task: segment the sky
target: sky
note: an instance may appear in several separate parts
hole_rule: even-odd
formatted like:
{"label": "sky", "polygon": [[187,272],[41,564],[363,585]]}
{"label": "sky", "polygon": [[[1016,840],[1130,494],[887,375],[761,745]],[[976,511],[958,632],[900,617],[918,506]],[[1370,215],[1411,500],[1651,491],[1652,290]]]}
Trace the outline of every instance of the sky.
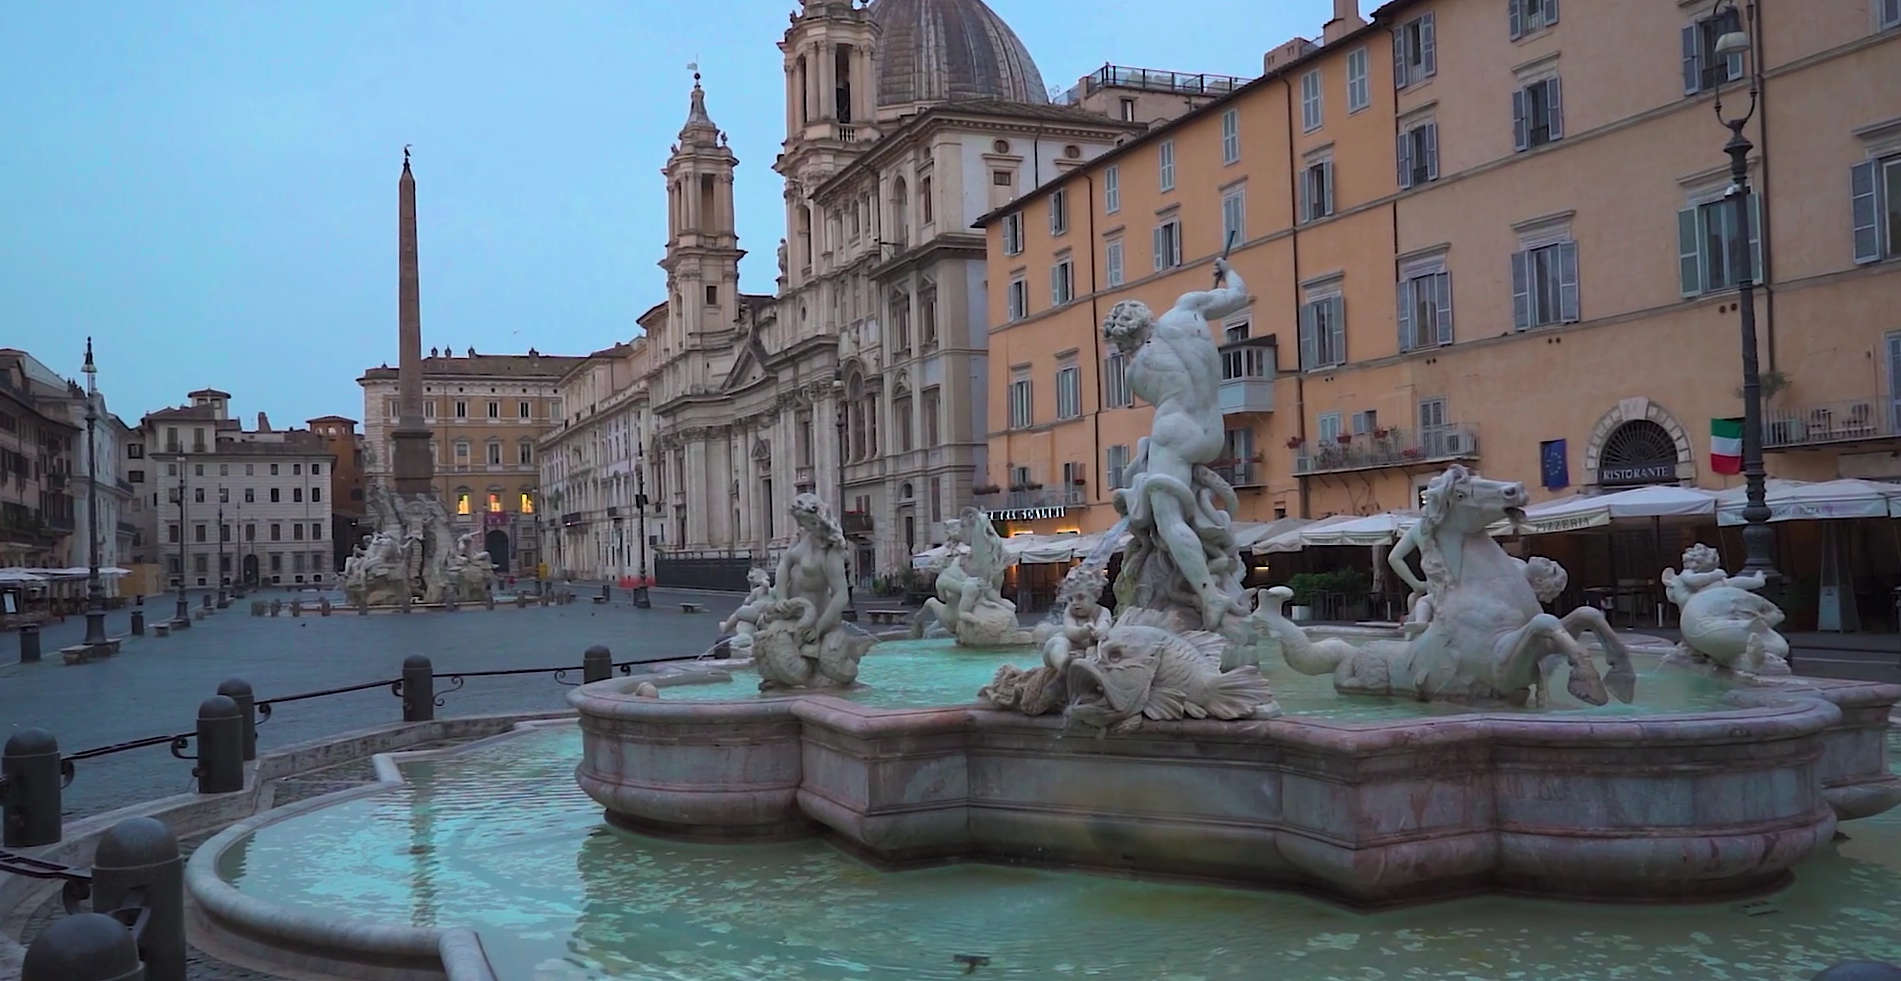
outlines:
{"label": "sky", "polygon": [[[0,49],[0,346],[20,347],[76,379],[86,336],[93,336],[102,393],[127,423],[207,385],[229,391],[247,426],[264,410],[278,428],[328,413],[361,418],[360,372],[396,358],[396,187],[403,145],[412,143],[418,187],[423,347],[581,355],[637,334],[634,316],[663,297],[664,189],[660,171],[687,112],[691,60],[701,65],[710,113],[740,158],[736,190],[744,291],[771,293],[784,221],[780,180],[770,167],[784,134],[781,40],[795,0],[552,0],[548,2],[344,0],[294,4],[225,0],[12,4]],[[1169,16],[1161,5],[1131,1],[988,0],[1027,45],[1048,86],[1065,88],[1103,63],[1257,76],[1264,52],[1297,34],[1315,37],[1333,8],[1329,0],[1201,0]]]}

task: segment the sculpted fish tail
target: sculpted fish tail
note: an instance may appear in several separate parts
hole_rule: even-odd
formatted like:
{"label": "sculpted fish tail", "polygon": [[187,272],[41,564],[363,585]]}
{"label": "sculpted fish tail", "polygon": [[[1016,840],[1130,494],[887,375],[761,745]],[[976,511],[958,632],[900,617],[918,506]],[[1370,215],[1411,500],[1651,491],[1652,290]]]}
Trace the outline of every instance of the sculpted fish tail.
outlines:
{"label": "sculpted fish tail", "polygon": [[[1218,719],[1229,720],[1251,717],[1272,717],[1280,715],[1280,711],[1268,682],[1254,665],[1247,665],[1218,675],[1210,685],[1210,694],[1204,706],[1208,715]],[[1270,715],[1260,711],[1257,707],[1269,710]]]}

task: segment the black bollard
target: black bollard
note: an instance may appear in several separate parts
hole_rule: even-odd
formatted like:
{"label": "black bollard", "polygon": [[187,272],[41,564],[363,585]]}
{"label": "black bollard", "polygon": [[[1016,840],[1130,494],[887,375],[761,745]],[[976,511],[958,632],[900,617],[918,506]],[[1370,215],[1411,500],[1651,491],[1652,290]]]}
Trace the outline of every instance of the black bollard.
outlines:
{"label": "black bollard", "polygon": [[584,651],[583,664],[583,675],[584,683],[591,683],[608,679],[612,672],[612,661],[610,649],[602,645],[592,645]]}
{"label": "black bollard", "polygon": [[642,585],[633,588],[632,593],[632,600],[633,604],[636,608],[645,609],[651,608],[651,603],[646,586]]}
{"label": "black bollard", "polygon": [[219,684],[215,693],[229,697],[237,706],[243,720],[242,737],[242,760],[249,761],[256,760],[256,716],[254,692],[249,683],[239,678],[229,678]]}
{"label": "black bollard", "polygon": [[37,624],[24,624],[19,629],[19,654],[21,663],[35,663],[41,661],[41,653],[40,630]]}
{"label": "black bollard", "polygon": [[408,722],[430,721],[434,718],[433,669],[430,659],[421,655],[411,655],[403,662],[402,673],[403,721]]}
{"label": "black bollard", "polygon": [[207,610],[211,610],[213,607],[213,599],[212,594],[208,593],[203,595],[202,609]]}
{"label": "black bollard", "polygon": [[604,603],[611,601],[611,588],[610,584],[604,583],[601,587],[601,601]]}
{"label": "black bollard", "polygon": [[142,609],[134,609],[130,615],[130,634],[137,636],[142,636],[145,631],[145,626],[144,615]]}
{"label": "black bollard", "polygon": [[207,794],[236,792],[243,789],[243,723],[237,704],[227,695],[215,695],[201,702],[197,720],[198,763],[192,774],[197,777],[199,793]]}
{"label": "black bollard", "polygon": [[183,878],[184,863],[175,834],[163,823],[152,817],[137,817],[118,822],[101,837],[92,866],[93,909],[113,911],[125,905],[128,897],[142,893],[138,901],[147,912],[147,923],[137,941],[138,954],[145,964],[145,981],[185,981],[187,976]]}
{"label": "black bollard", "polygon": [[64,785],[60,756],[55,736],[42,728],[25,728],[17,731],[8,739],[0,756],[0,779],[4,784],[4,843],[6,847],[29,847],[59,842],[61,835],[61,792]]}
{"label": "black bollard", "polygon": [[126,925],[114,918],[100,913],[80,913],[55,920],[28,947],[22,965],[21,981],[139,981],[146,976],[140,963],[137,945]]}

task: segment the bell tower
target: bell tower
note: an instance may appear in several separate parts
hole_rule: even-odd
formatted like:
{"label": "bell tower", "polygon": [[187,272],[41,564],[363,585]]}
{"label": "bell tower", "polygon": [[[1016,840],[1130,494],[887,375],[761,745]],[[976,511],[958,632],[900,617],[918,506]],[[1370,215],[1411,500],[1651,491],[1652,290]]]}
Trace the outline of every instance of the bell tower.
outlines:
{"label": "bell tower", "polygon": [[668,273],[669,295],[668,331],[673,353],[686,359],[686,377],[678,379],[687,386],[717,383],[729,366],[739,319],[739,262],[745,252],[738,247],[734,209],[734,173],[738,162],[724,135],[708,116],[700,75],[695,71],[688,116],[663,172],[668,194],[668,239],[665,258],[658,264]]}
{"label": "bell tower", "polygon": [[786,137],[774,169],[786,178],[787,280],[793,290],[810,280],[817,230],[809,191],[868,148],[877,137],[875,47],[878,28],[867,8],[859,8],[850,0],[806,0],[780,42],[785,72]]}

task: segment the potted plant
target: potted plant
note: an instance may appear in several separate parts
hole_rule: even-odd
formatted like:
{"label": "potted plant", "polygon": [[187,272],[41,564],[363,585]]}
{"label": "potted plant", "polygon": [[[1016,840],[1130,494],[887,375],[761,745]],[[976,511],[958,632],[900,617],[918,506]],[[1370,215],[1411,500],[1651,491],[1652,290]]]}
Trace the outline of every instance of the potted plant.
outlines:
{"label": "potted plant", "polygon": [[1418,447],[1413,447],[1409,446],[1401,450],[1401,456],[1406,459],[1413,460],[1419,459],[1424,455],[1423,450]]}
{"label": "potted plant", "polygon": [[1307,622],[1312,620],[1314,603],[1318,600],[1324,574],[1307,572],[1297,574],[1289,578],[1288,585],[1294,594],[1291,598],[1289,615],[1294,622]]}
{"label": "potted plant", "polygon": [[1073,479],[1073,484],[1080,487],[1087,487],[1087,477],[1078,476]]}
{"label": "potted plant", "polygon": [[1336,435],[1336,441],[1339,445],[1344,446],[1349,445],[1353,438],[1351,434],[1347,433],[1341,433]]}
{"label": "potted plant", "polygon": [[1304,438],[1298,435],[1293,435],[1288,438],[1285,445],[1291,450],[1297,450],[1304,445]]}
{"label": "potted plant", "polygon": [[1000,491],[1000,487],[992,483],[983,483],[972,488],[972,494],[981,496],[994,495]]}

